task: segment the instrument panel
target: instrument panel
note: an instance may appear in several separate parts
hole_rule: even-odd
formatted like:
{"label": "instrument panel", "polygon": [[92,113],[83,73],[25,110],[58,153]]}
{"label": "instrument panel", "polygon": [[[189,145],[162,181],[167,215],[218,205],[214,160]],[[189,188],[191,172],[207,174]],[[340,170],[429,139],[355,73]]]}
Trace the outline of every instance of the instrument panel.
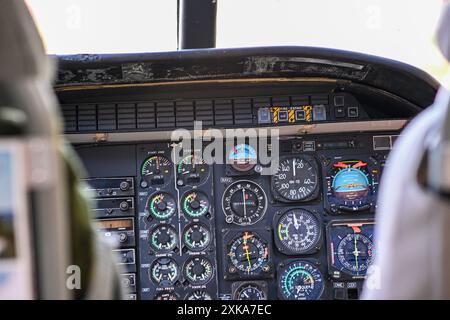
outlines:
{"label": "instrument panel", "polygon": [[[128,156],[119,172],[126,173],[133,181],[134,195],[127,209],[134,208],[129,217],[134,217],[135,245],[130,247],[136,250],[136,299],[174,299],[197,300],[223,299],[252,300],[276,299],[297,300],[332,299],[357,299],[361,293],[362,283],[376,253],[374,249],[374,216],[378,186],[389,148],[378,148],[377,139],[394,139],[398,133],[329,134],[279,138],[280,159],[273,175],[262,175],[264,165],[258,159],[258,146],[247,143],[237,143],[224,152],[225,164],[208,164],[201,158],[205,145],[190,147],[186,155],[174,161],[181,145],[177,143],[162,142],[128,145],[125,149],[136,152]],[[79,155],[89,158],[88,170],[92,172],[101,165],[104,146],[93,146],[82,151]],[[113,227],[129,227],[129,221],[113,221],[100,217],[103,232],[110,232]],[[121,151],[121,145],[110,147]]]}

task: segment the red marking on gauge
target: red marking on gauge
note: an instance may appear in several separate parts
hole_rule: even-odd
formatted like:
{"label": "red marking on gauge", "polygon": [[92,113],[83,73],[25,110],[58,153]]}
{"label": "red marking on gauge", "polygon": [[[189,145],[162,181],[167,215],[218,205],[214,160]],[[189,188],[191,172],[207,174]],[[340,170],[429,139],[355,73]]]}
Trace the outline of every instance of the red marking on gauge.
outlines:
{"label": "red marking on gauge", "polygon": [[367,163],[360,161],[359,162],[353,165],[352,167],[356,169],[362,167],[367,166]]}
{"label": "red marking on gauge", "polygon": [[351,226],[352,229],[354,233],[361,233],[361,229],[357,226]]}

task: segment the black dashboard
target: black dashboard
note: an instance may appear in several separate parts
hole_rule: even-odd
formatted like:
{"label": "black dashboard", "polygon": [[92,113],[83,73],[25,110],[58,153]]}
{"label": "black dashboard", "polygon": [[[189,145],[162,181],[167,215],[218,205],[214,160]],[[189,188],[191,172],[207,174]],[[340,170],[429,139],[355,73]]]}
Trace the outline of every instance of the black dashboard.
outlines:
{"label": "black dashboard", "polygon": [[363,282],[375,255],[374,218],[378,188],[387,156],[408,120],[432,102],[437,84],[411,67],[372,57],[329,50],[291,47],[238,50],[209,50],[179,53],[103,57],[99,56],[61,57],[56,89],[62,108],[66,134],[86,167],[88,188],[95,199],[96,228],[103,237],[114,241],[129,299],[244,300],[273,299],[299,300],[320,299],[359,299]]}

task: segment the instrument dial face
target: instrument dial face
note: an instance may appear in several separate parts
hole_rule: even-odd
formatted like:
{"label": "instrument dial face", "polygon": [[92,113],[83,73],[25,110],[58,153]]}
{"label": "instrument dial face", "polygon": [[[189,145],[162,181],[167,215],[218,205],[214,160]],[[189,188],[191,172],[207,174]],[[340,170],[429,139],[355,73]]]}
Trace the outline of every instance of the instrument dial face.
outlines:
{"label": "instrument dial face", "polygon": [[315,300],[319,299],[323,292],[324,288],[324,279],[321,273],[313,263],[308,261],[299,260],[288,263],[280,273],[279,276],[278,284],[281,296],[284,300]]}
{"label": "instrument dial face", "polygon": [[349,201],[357,201],[367,196],[369,192],[370,184],[370,175],[367,169],[368,163],[361,161],[343,161],[334,164],[333,167],[332,181],[331,186],[333,194],[336,198]]}
{"label": "instrument dial face", "polygon": [[258,284],[252,283],[245,283],[241,285],[236,289],[236,290],[233,297],[234,300],[267,300],[267,296],[265,292]]}
{"label": "instrument dial face", "polygon": [[318,187],[318,173],[316,167],[313,165],[312,160],[308,160],[305,158],[296,156],[284,159],[279,164],[276,174],[272,176],[272,189],[280,196],[284,199],[290,201],[300,201],[308,198],[312,196]]}
{"label": "instrument dial face", "polygon": [[172,165],[171,161],[167,158],[161,155],[155,155],[146,159],[143,163],[141,167],[141,175],[146,184],[153,187],[162,187],[168,184],[168,183],[172,177]]}
{"label": "instrument dial face", "polygon": [[199,185],[203,183],[208,178],[209,174],[209,167],[202,158],[194,153],[185,157],[181,159],[177,166],[177,183],[180,185]]}
{"label": "instrument dial face", "polygon": [[330,275],[339,279],[341,271],[352,278],[361,278],[365,277],[367,270],[372,263],[375,256],[375,248],[373,239],[374,229],[374,225],[373,221],[365,222],[351,221],[353,222],[334,222],[329,229],[329,248],[330,255],[329,260],[329,264],[333,269]]}
{"label": "instrument dial face", "polygon": [[162,287],[169,287],[174,285],[179,278],[179,268],[177,264],[173,259],[169,258],[159,258],[151,265],[150,270],[150,276],[153,281],[157,284]]}
{"label": "instrument dial face", "polygon": [[200,285],[205,284],[210,281],[213,276],[214,270],[212,263],[207,258],[201,257],[195,257],[187,261],[184,271],[186,279],[193,285]]}
{"label": "instrument dial face", "polygon": [[292,254],[301,254],[306,253],[315,247],[320,240],[322,228],[318,219],[313,213],[302,209],[293,209],[283,214],[278,221],[275,236],[278,241],[275,241],[277,245],[281,246],[281,251]]}
{"label": "instrument dial face", "polygon": [[234,268],[247,275],[255,275],[260,273],[267,265],[269,261],[269,252],[268,245],[258,236],[254,233],[245,231],[239,237],[232,241],[229,247],[228,256]]}
{"label": "instrument dial face", "polygon": [[152,230],[149,236],[150,246],[156,251],[160,253],[170,252],[176,248],[177,244],[177,232],[173,227],[165,225],[159,225]]}
{"label": "instrument dial face", "polygon": [[149,199],[147,205],[149,213],[155,218],[159,220],[165,220],[171,218],[174,214],[176,210],[176,203],[173,197],[166,193],[162,192],[158,193],[152,195]]}
{"label": "instrument dial face", "polygon": [[203,192],[197,191],[192,191],[187,193],[183,196],[181,201],[182,203],[182,210],[188,217],[193,218],[198,218],[205,215],[208,211],[210,207],[210,204],[207,196]]}
{"label": "instrument dial face", "polygon": [[196,290],[187,295],[186,300],[212,300],[212,297],[206,291],[200,290]]}
{"label": "instrument dial face", "polygon": [[207,227],[201,224],[196,223],[191,225],[187,226],[183,234],[183,239],[186,246],[189,250],[194,251],[202,251],[206,249],[209,245],[211,241],[211,234]]}
{"label": "instrument dial face", "polygon": [[245,172],[249,171],[254,168],[257,163],[257,154],[254,148],[247,144],[240,144],[233,147],[233,149],[229,152],[228,157],[228,163],[230,163],[232,168],[240,172]]}
{"label": "instrument dial face", "polygon": [[246,180],[242,180],[232,183],[225,191],[222,198],[222,207],[225,214],[227,223],[233,223],[244,226],[247,225],[251,225],[263,218],[267,208],[267,198],[263,189],[254,182]]}

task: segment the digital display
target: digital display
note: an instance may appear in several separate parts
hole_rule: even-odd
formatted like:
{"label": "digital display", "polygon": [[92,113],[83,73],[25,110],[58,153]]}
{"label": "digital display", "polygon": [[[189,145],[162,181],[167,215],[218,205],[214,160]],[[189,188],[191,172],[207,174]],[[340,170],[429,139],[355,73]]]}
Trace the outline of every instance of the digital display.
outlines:
{"label": "digital display", "polygon": [[16,250],[14,230],[14,217],[12,205],[12,192],[11,188],[13,183],[12,179],[11,156],[9,153],[0,153],[0,259],[8,259],[16,257]]}
{"label": "digital display", "polygon": [[103,230],[108,230],[129,229],[133,229],[133,219],[115,219],[113,220],[98,220],[95,222],[98,229]]}

